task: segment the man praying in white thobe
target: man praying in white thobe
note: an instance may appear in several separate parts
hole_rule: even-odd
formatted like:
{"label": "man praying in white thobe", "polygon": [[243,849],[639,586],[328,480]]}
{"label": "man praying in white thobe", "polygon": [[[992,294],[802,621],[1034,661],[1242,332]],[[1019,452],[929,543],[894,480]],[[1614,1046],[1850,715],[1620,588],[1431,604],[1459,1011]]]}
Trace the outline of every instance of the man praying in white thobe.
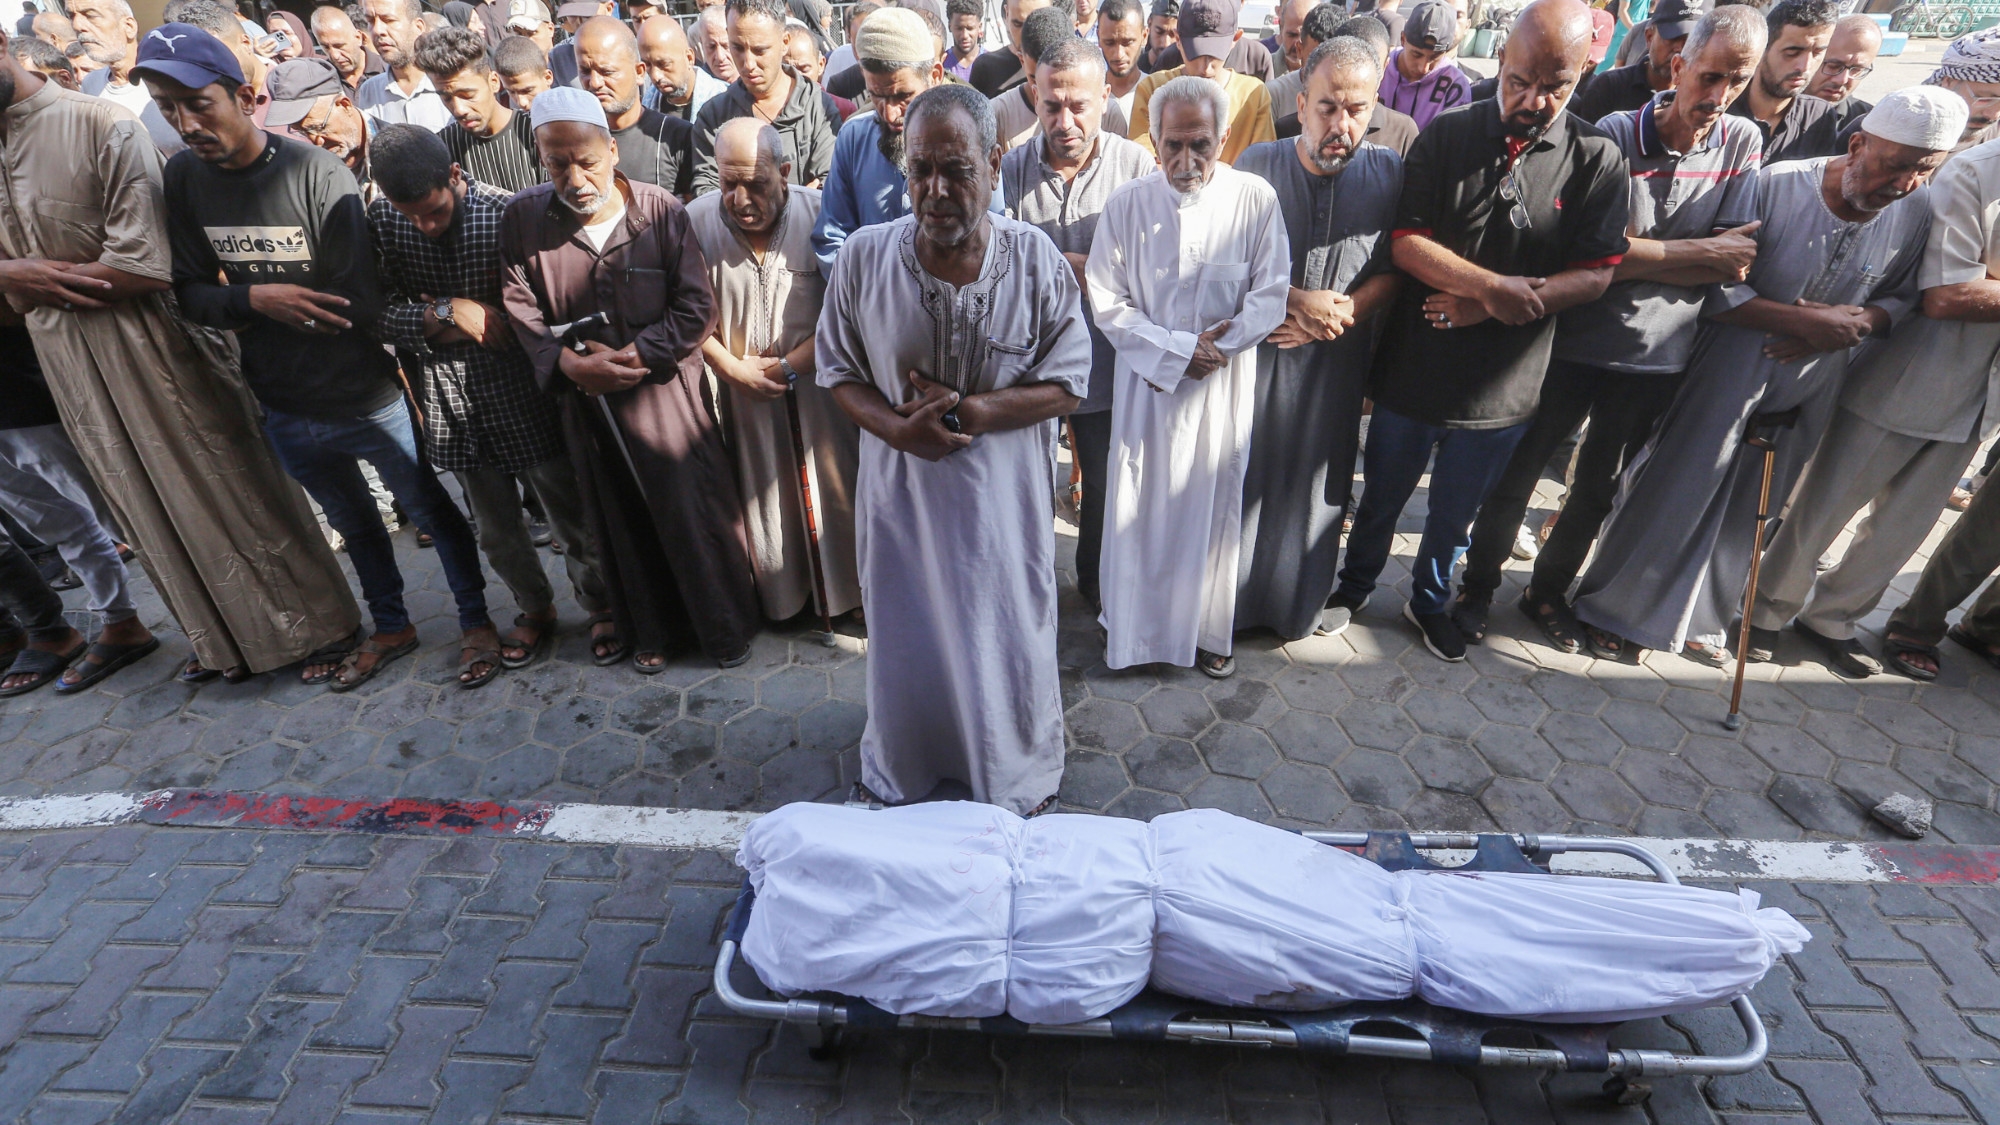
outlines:
{"label": "man praying in white thobe", "polygon": [[1080,406],[1090,378],[1090,340],[1073,271],[1049,238],[1032,226],[988,212],[1002,161],[989,101],[966,85],[945,85],[923,92],[910,104],[904,129],[911,215],[850,234],[834,265],[817,331],[817,380],[863,430],[856,502],[857,553],[870,637],[861,784],[888,804],[964,794],[1027,815],[1052,807],[1064,766],[1064,726],[1058,673],[1053,490],[1055,420]]}
{"label": "man praying in white thobe", "polygon": [[1234,674],[1232,635],[1238,575],[1243,485],[1255,411],[1256,347],[1286,319],[1291,271],[1289,244],[1276,193],[1267,181],[1218,162],[1227,135],[1228,103],[1222,88],[1209,79],[1184,76],[1160,86],[1152,95],[1149,119],[1162,170],[1120,186],[1107,201],[1086,269],[1097,324],[1117,352],[1106,525],[1100,572],[1108,666],[1115,669],[1151,662],[1195,666],[1216,679]]}

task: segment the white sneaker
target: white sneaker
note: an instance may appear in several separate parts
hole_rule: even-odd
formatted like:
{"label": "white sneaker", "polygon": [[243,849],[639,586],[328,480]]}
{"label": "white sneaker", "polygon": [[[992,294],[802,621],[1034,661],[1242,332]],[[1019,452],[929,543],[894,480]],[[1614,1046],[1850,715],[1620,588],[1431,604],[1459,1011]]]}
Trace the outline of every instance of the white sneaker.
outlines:
{"label": "white sneaker", "polygon": [[1537,558],[1541,548],[1535,531],[1524,524],[1517,528],[1517,534],[1511,553],[1512,558],[1522,561],[1531,561]]}

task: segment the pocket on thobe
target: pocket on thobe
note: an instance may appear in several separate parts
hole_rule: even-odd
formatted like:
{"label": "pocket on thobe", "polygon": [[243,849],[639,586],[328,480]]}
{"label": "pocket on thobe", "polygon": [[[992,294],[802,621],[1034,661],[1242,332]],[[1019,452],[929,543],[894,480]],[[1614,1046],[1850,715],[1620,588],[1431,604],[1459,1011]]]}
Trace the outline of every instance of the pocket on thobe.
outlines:
{"label": "pocket on thobe", "polygon": [[626,268],[620,270],[617,297],[620,316],[624,323],[631,326],[646,326],[657,322],[665,317],[667,281],[666,271],[652,268]]}
{"label": "pocket on thobe", "polygon": [[1232,319],[1236,314],[1247,288],[1250,268],[1247,262],[1222,263],[1211,262],[1202,266],[1197,291],[1197,332],[1204,332],[1223,321]]}

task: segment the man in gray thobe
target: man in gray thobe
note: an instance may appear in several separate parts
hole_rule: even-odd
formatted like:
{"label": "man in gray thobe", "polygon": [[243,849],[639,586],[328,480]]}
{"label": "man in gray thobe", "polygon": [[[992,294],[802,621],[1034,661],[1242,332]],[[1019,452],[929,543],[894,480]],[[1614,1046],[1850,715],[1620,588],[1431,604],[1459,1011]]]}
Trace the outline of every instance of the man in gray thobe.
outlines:
{"label": "man in gray thobe", "polygon": [[[1001,187],[1008,216],[1036,226],[1052,240],[1078,275],[1079,284],[1106,200],[1119,185],[1152,173],[1157,164],[1151,152],[1102,126],[1109,95],[1104,56],[1091,42],[1072,35],[1045,50],[1036,70],[1041,133],[1006,154],[1001,163]],[[1086,402],[1069,417],[1072,451],[1082,478],[1075,563],[1076,587],[1094,613],[1101,612],[1099,565],[1102,551],[1116,353],[1105,335],[1091,323],[1092,367]],[[1092,322],[1088,302],[1084,303],[1085,321]]]}
{"label": "man in gray thobe", "polygon": [[988,212],[1002,157],[988,100],[966,85],[931,88],[911,102],[905,129],[912,215],[851,233],[831,275],[817,334],[817,378],[863,430],[856,505],[857,552],[871,638],[861,784],[890,804],[921,800],[942,786],[1025,814],[1052,805],[1064,765],[1064,730],[1057,666],[1052,457],[1057,418],[1074,410],[1087,390],[1091,345],[1072,268],[1046,236],[1033,227]]}
{"label": "man in gray thobe", "polygon": [[1758,255],[1744,283],[1719,287],[1681,391],[1653,440],[1631,465],[1574,608],[1599,656],[1633,645],[1680,652],[1719,666],[1728,660],[1726,629],[1741,609],[1758,507],[1763,454],[1743,441],[1755,417],[1798,411],[1789,425],[1777,430],[1771,511],[1779,510],[1824,432],[1853,347],[1908,317],[1918,301],[1917,274],[1930,224],[1930,203],[1922,185],[1956,142],[1968,110],[1962,98],[1936,87],[1915,87],[1890,94],[1869,114],[1844,156],[1778,164],[1760,172]]}
{"label": "man in gray thobe", "polygon": [[1235,167],[1268,180],[1276,191],[1290,243],[1292,274],[1286,320],[1258,350],[1255,417],[1244,486],[1235,629],[1265,627],[1292,641],[1317,631],[1325,603],[1336,585],[1342,520],[1351,489],[1362,405],[1374,342],[1373,316],[1390,304],[1399,282],[1389,266],[1389,237],[1402,184],[1402,160],[1388,148],[1364,141],[1382,75],[1373,50],[1359,39],[1337,36],[1314,50],[1302,68],[1303,89],[1295,96],[1300,136],[1251,146]]}
{"label": "man in gray thobe", "polygon": [[[1989,310],[2000,285],[1989,274],[2000,267],[2000,232],[1994,229],[1995,204],[2000,202],[2000,145],[1985,144],[1953,156],[1929,190],[1933,212],[1929,245],[1917,279],[1923,290],[1922,313],[1856,354],[1835,415],[1767,553],[1753,616],[1751,658],[1775,645],[1777,631],[1790,619],[1799,635],[1821,649],[1835,670],[1850,677],[1873,675],[1882,667],[1854,634],[1937,522],[1938,512],[1983,440],[2000,431],[2000,374],[1993,365],[2000,348],[2000,325]],[[1923,680],[1935,673],[1937,629],[1907,636],[1890,629],[1885,653],[1898,670]],[[1837,565],[1819,575],[1814,564],[1863,506],[1871,508]],[[1991,566],[1979,569],[1971,585],[1990,574]]]}

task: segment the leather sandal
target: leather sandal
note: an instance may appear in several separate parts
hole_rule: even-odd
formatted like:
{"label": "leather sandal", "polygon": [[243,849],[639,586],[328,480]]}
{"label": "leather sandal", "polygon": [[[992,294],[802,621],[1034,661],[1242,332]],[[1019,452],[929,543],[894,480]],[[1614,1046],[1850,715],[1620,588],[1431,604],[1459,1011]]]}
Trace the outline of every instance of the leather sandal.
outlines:
{"label": "leather sandal", "polygon": [[[508,669],[525,668],[542,660],[553,648],[558,619],[552,610],[545,618],[522,613],[514,619],[515,630],[502,639],[501,663]],[[524,654],[518,658],[507,654],[507,649],[518,649]],[[533,640],[522,640],[522,633],[532,631]]]}
{"label": "leather sandal", "polygon": [[[501,651],[501,640],[495,627],[490,624],[465,631],[462,638],[459,662],[460,668],[459,687],[469,690],[482,687],[491,682],[505,667]],[[485,671],[475,673],[472,669],[481,664],[485,665]]]}
{"label": "leather sandal", "polygon": [[54,681],[71,665],[87,652],[89,643],[80,639],[76,646],[66,653],[57,653],[25,646],[16,653],[10,666],[0,673],[0,681],[16,675],[31,675],[35,678],[24,684],[11,687],[0,687],[0,698],[22,695],[39,689]]}
{"label": "leather sandal", "polygon": [[[410,640],[396,644],[384,644],[371,637],[343,658],[327,686],[330,691],[344,693],[355,689],[372,679],[391,662],[417,650],[421,641],[413,635]],[[359,659],[365,655],[377,658],[363,670]]]}
{"label": "leather sandal", "polygon": [[[627,646],[617,633],[614,617],[610,612],[604,611],[591,615],[587,622],[590,632],[590,642],[593,662],[599,666],[611,666],[624,661],[629,654]],[[612,631],[601,634],[596,633],[595,626],[607,623],[614,625]],[[604,652],[598,652],[598,645],[608,646]]]}

